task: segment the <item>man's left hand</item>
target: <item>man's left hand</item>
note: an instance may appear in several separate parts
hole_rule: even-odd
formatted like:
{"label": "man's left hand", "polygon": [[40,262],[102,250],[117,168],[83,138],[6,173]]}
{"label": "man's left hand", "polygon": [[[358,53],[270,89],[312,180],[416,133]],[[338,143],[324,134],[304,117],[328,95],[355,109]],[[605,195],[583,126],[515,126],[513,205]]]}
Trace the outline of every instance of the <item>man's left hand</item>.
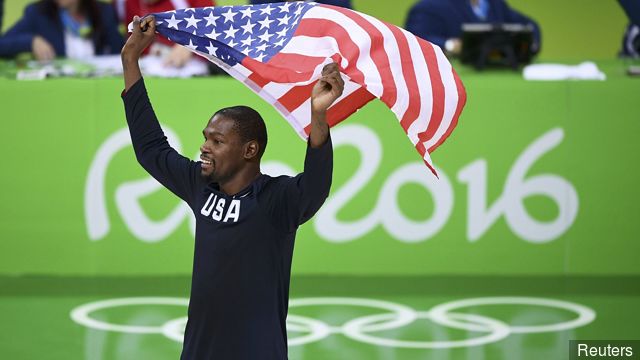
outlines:
{"label": "man's left hand", "polygon": [[344,88],[344,82],[341,77],[338,65],[335,62],[324,66],[322,72],[322,76],[312,89],[311,100],[312,111],[317,114],[324,113],[333,103],[336,99],[342,95]]}

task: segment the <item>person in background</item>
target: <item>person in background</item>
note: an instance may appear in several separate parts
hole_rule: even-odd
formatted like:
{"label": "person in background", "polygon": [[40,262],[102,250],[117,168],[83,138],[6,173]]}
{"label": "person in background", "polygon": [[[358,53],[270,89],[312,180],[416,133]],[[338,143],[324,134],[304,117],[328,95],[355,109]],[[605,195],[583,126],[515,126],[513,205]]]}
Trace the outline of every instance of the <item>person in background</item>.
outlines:
{"label": "person in background", "polygon": [[[194,7],[200,7],[215,6],[214,0],[115,0],[115,5],[118,16],[121,22],[126,28],[136,15],[143,16],[147,14],[163,12],[179,9]],[[144,54],[148,54],[161,56],[165,65],[179,68],[185,66],[194,54],[186,48],[170,41],[162,36],[158,36],[154,42]]]}
{"label": "person in background", "polygon": [[118,31],[118,25],[116,16],[111,5],[95,0],[42,0],[26,6],[23,16],[5,34],[0,37],[0,57],[12,57],[23,52],[31,52],[36,59],[42,61],[49,61],[56,57],[83,58],[106,54],[119,54],[125,41]]}
{"label": "person in background", "polygon": [[531,51],[536,54],[540,48],[540,28],[535,21],[511,8],[504,0],[419,0],[410,10],[406,23],[405,29],[422,38],[442,48],[448,55],[459,55],[462,45],[460,38],[462,34],[462,24],[467,23],[515,23],[532,25],[534,30],[534,41]]}
{"label": "person in background", "polygon": [[2,30],[3,19],[4,7],[4,0],[0,0],[0,34]]}
{"label": "person in background", "polygon": [[[319,3],[330,5],[338,6],[351,9],[352,8],[351,1],[352,0],[317,0],[318,4]],[[253,4],[263,4],[281,2],[284,0],[251,0],[250,3]],[[289,1],[293,1],[291,0],[286,0]]]}
{"label": "person in background", "polygon": [[624,10],[630,21],[630,23],[627,27],[623,39],[622,48],[620,55],[626,57],[632,57],[636,58],[640,57],[640,1],[636,0],[618,0],[621,6]]}

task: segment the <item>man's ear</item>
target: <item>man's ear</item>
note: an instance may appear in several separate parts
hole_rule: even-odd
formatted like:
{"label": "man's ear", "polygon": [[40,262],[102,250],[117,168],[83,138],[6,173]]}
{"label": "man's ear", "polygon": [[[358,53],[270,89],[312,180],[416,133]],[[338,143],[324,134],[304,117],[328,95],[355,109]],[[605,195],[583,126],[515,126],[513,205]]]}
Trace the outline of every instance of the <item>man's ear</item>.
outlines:
{"label": "man's ear", "polygon": [[257,157],[258,154],[260,149],[260,146],[256,140],[251,140],[245,144],[244,149],[244,158],[248,160],[250,160]]}

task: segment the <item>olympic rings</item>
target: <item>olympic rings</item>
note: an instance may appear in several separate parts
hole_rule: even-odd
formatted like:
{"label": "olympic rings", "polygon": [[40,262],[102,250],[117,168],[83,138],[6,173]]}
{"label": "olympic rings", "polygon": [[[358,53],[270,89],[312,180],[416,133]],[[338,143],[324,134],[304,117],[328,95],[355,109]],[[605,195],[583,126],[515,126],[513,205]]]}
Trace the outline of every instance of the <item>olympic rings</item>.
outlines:
{"label": "olympic rings", "polygon": [[[289,313],[287,320],[287,329],[291,332],[307,333],[297,337],[289,337],[289,346],[297,346],[322,340],[333,334],[341,334],[353,340],[379,346],[399,348],[422,348],[439,349],[485,345],[502,340],[511,334],[520,333],[534,333],[569,330],[589,324],[597,318],[595,311],[583,305],[570,302],[551,299],[526,297],[487,297],[458,300],[437,305],[426,311],[419,311],[405,305],[374,299],[334,297],[290,299],[289,309],[309,306],[350,306],[380,309],[386,312],[352,319],[339,326],[332,326],[320,320]],[[88,328],[107,331],[141,334],[160,334],[177,342],[182,342],[187,316],[170,320],[159,326],[114,324],[92,318],[90,314],[95,311],[118,307],[148,305],[188,306],[188,299],[182,298],[154,297],[137,297],[133,298],[110,299],[81,305],[71,311],[70,316],[73,321]],[[575,312],[579,317],[569,321],[553,324],[525,326],[508,325],[502,321],[482,315],[451,312],[460,308],[482,306],[486,305],[523,305],[548,307]],[[487,333],[470,339],[437,341],[408,341],[372,335],[373,332],[396,329],[410,324],[419,319],[426,319],[443,326],[474,332]]]}

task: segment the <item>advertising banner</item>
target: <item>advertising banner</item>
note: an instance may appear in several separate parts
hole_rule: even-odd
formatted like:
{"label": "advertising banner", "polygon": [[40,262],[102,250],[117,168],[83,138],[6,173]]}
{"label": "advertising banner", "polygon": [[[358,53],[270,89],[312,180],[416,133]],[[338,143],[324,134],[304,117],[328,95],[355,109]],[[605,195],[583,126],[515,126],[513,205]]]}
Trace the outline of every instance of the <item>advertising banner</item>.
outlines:
{"label": "advertising banner", "polygon": [[[614,77],[604,82],[526,82],[516,75],[496,73],[487,75],[463,74],[469,100],[453,135],[432,156],[441,178],[434,177],[411,146],[389,109],[376,100],[332,130],[335,161],[333,190],[322,209],[298,231],[293,274],[367,274],[386,275],[471,274],[593,275],[640,274],[637,263],[640,204],[640,173],[636,164],[640,150],[637,99],[640,86],[632,80]],[[0,93],[3,99],[1,128],[4,170],[2,180],[0,274],[119,275],[190,274],[192,262],[194,222],[189,208],[145,173],[135,161],[119,95],[123,87],[120,79],[82,80],[68,79],[33,83],[1,80]],[[184,80],[152,79],[146,80],[152,102],[171,144],[184,155],[196,159],[202,139],[201,131],[214,111],[225,106],[244,104],[256,108],[268,122],[269,142],[263,161],[263,172],[273,175],[298,173],[302,168],[305,145],[271,107],[231,78],[209,78]]]}

